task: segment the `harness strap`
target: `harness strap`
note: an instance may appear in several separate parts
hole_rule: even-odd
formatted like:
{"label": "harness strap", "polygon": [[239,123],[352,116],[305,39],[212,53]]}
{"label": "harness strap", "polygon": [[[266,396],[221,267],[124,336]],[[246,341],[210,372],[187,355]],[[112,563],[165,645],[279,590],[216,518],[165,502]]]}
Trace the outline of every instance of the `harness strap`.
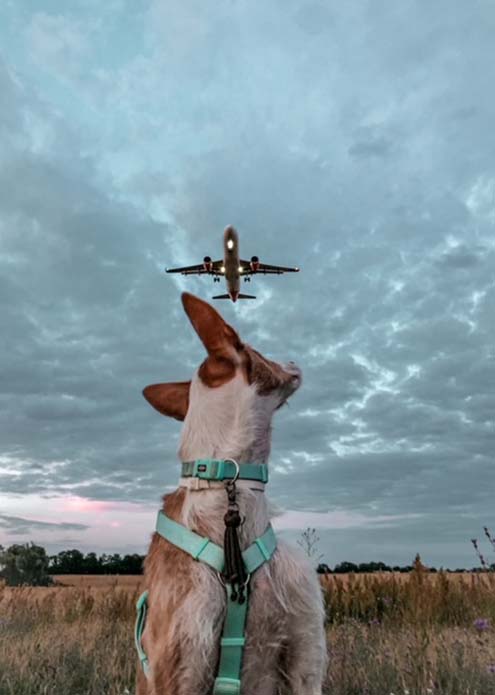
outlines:
{"label": "harness strap", "polygon": [[242,604],[231,600],[232,588],[231,584],[227,582],[227,611],[220,643],[220,661],[218,671],[213,690],[213,695],[240,695],[240,677],[242,665],[243,650],[245,643],[244,631],[248,604],[248,599]]}
{"label": "harness strap", "polygon": [[147,608],[148,591],[144,591],[140,596],[136,604],[137,614],[134,633],[135,643],[141,665],[146,676],[148,677],[149,673],[149,664],[148,659],[142,647],[141,639],[144,628],[146,618]]}
{"label": "harness strap", "polygon": [[[156,531],[164,538],[191,555],[194,559],[203,561],[218,572],[222,572],[224,568],[224,549],[209,539],[198,534],[168,517],[161,509],[157,514]],[[265,562],[269,560],[276,548],[277,542],[273,527],[269,524],[264,534],[256,539],[246,550],[242,551],[242,556],[248,573],[252,573]]]}
{"label": "harness strap", "polygon": [[[249,595],[249,584],[245,603],[240,604],[231,600],[232,586],[226,582],[227,598],[227,611],[220,643],[221,648],[218,675],[215,680],[213,695],[240,695],[240,677],[245,639],[244,634]],[[223,571],[225,562],[224,551],[221,547],[168,517],[160,510],[157,517],[156,531],[166,539],[198,560],[206,563],[219,573]],[[264,563],[270,559],[276,549],[277,543],[273,527],[269,524],[264,534],[256,539],[242,554],[243,560],[249,576]],[[146,618],[148,593],[146,590],[140,597],[137,603],[138,614],[135,627],[135,640],[138,653],[145,675],[149,676],[149,663],[141,644],[141,639]]]}
{"label": "harness strap", "polygon": [[161,536],[183,550],[191,555],[194,559],[203,561],[214,569],[219,572],[223,571],[224,563],[224,553],[223,548],[214,543],[209,539],[202,536],[166,516],[164,512],[160,510],[157,515],[156,530]]}

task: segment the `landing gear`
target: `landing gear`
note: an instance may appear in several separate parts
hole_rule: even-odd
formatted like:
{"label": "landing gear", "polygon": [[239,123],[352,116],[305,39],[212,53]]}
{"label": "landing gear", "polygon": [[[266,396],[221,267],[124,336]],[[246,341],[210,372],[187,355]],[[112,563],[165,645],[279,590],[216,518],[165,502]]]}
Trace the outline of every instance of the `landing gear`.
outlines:
{"label": "landing gear", "polygon": [[215,275],[213,279],[214,281],[215,282],[220,282],[220,278],[216,276]]}
{"label": "landing gear", "polygon": [[247,276],[245,277],[244,278],[244,282],[250,282],[251,280],[252,279],[248,276]]}

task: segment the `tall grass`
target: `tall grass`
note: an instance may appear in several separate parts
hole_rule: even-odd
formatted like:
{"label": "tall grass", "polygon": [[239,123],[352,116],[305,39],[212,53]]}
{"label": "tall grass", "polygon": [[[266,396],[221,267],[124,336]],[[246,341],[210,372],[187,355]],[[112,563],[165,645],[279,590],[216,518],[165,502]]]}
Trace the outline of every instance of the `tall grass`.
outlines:
{"label": "tall grass", "polygon": [[407,574],[351,575],[327,575],[321,580],[325,591],[327,623],[334,625],[353,619],[363,622],[380,621],[391,627],[414,626],[428,627],[439,626],[470,626],[477,617],[491,618],[495,624],[495,573],[464,574],[434,573],[414,571]]}
{"label": "tall grass", "polygon": [[[414,572],[408,575],[328,576],[321,579],[326,599],[327,631],[330,661],[325,693],[333,695],[495,695],[495,575],[455,575]],[[133,640],[135,604],[140,591],[139,580],[133,585],[103,584],[94,587],[14,588],[0,587],[0,695],[122,695],[133,692],[136,662]]]}

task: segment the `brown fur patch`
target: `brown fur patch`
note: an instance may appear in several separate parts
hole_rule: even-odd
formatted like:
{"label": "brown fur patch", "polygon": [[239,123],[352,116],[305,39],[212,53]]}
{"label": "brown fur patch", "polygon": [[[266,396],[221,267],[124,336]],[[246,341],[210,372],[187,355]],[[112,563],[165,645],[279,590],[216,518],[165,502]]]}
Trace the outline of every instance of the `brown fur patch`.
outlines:
{"label": "brown fur patch", "polygon": [[[153,691],[162,695],[174,695],[180,692],[180,672],[188,658],[187,654],[182,653],[180,644],[169,627],[172,623],[172,616],[181,604],[186,601],[193,588],[190,578],[190,563],[194,562],[192,557],[166,540],[155,531],[144,565],[145,571],[145,583],[149,588],[149,611],[146,628],[146,641],[154,644],[153,650],[161,655],[154,665],[152,677]],[[168,516],[176,521],[180,520],[180,514],[185,497],[185,490],[181,488],[163,497],[163,509]],[[161,600],[160,594],[173,584],[174,586],[173,599],[168,596],[166,601]],[[166,605],[166,611],[153,610],[153,605]]]}
{"label": "brown fur patch", "polygon": [[189,393],[191,380],[184,382],[174,382],[148,385],[143,391],[143,395],[148,402],[159,412],[164,415],[172,417],[181,421],[185,419],[189,404]]}
{"label": "brown fur patch", "polygon": [[250,346],[245,344],[244,351],[246,354],[245,366],[248,383],[256,383],[258,393],[261,395],[267,395],[282,386],[290,377],[280,365],[262,356],[260,353]]}
{"label": "brown fur patch", "polygon": [[198,371],[198,376],[200,377],[204,384],[211,388],[219,387],[234,378],[236,371],[236,366],[230,359],[221,357],[219,358],[209,356],[201,365]]}
{"label": "brown fur patch", "polygon": [[230,359],[235,362],[238,358],[237,352],[242,348],[242,342],[236,332],[210,304],[188,293],[184,292],[182,296],[183,305],[186,313],[209,355],[221,358]]}

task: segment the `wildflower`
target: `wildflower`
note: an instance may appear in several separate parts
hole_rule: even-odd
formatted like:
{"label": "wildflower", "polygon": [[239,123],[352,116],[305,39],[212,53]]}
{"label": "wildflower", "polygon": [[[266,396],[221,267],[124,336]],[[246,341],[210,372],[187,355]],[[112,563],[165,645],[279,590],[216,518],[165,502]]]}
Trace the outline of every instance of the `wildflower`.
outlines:
{"label": "wildflower", "polygon": [[495,664],[489,664],[487,668],[488,672],[492,674],[495,674]]}
{"label": "wildflower", "polygon": [[474,620],[473,624],[476,629],[480,632],[484,631],[489,629],[490,625],[490,620],[486,618],[478,618]]}

